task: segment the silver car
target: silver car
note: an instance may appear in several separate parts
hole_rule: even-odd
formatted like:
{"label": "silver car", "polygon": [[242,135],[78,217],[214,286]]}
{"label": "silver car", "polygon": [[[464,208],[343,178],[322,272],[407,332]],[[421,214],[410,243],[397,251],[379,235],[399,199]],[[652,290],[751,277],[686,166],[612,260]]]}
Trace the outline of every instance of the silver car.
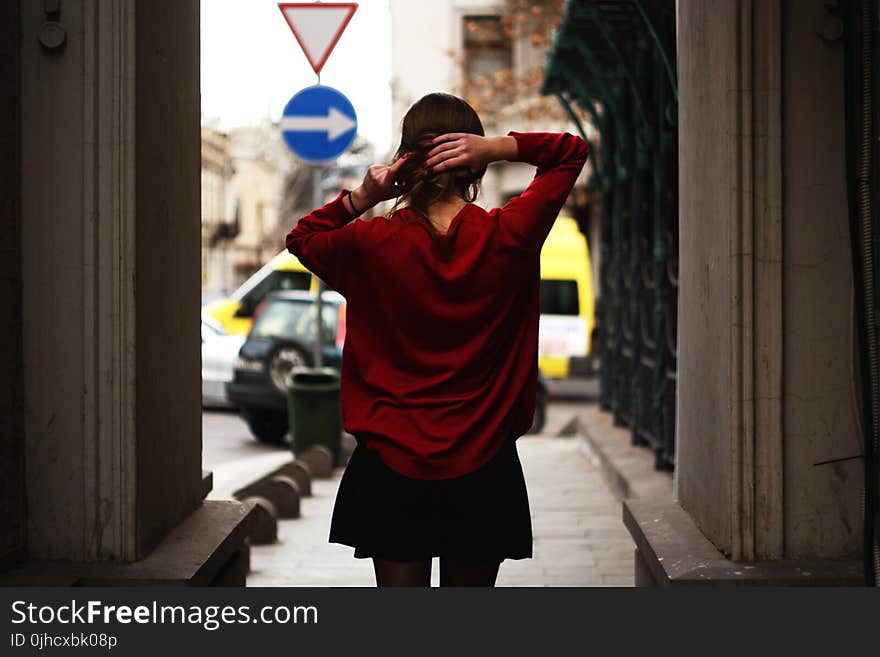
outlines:
{"label": "silver car", "polygon": [[239,334],[228,334],[219,323],[215,320],[203,314],[201,318],[202,391],[202,407],[231,407],[232,405],[227,398],[225,384],[233,379],[233,366],[246,336]]}

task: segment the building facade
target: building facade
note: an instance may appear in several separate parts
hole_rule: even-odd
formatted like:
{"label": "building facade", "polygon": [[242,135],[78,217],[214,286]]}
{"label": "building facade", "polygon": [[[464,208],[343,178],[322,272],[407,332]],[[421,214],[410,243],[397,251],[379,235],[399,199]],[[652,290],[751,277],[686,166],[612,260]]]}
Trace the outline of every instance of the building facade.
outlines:
{"label": "building facade", "polygon": [[[510,130],[567,131],[577,133],[577,129],[554,99],[542,97],[539,92],[540,71],[546,57],[553,20],[548,16],[559,11],[559,2],[550,1],[526,3],[492,0],[440,0],[428,3],[391,0],[392,78],[392,140],[395,150],[398,143],[402,118],[412,104],[427,93],[441,91],[465,97],[478,111],[487,134],[504,135]],[[516,163],[495,163],[488,171],[483,181],[481,198],[476,202],[488,208],[499,206],[526,187],[534,174],[533,167]],[[520,18],[536,15],[531,8],[537,8],[549,15],[527,26]],[[591,173],[589,163],[579,183],[585,182]],[[595,137],[589,122],[584,122],[583,128]]]}
{"label": "building facade", "polygon": [[233,283],[226,245],[234,238],[237,231],[233,209],[230,199],[229,183],[234,171],[230,150],[229,135],[207,126],[201,126],[201,170],[200,175],[201,197],[201,251],[202,255],[201,274],[203,297],[227,292]]}
{"label": "building facade", "polygon": [[283,143],[277,125],[267,120],[257,125],[236,127],[225,133],[208,126],[202,126],[202,157],[201,176],[202,198],[202,296],[207,299],[228,295],[281,249],[279,235],[285,232],[279,222],[286,189],[286,180],[295,165],[294,159]]}

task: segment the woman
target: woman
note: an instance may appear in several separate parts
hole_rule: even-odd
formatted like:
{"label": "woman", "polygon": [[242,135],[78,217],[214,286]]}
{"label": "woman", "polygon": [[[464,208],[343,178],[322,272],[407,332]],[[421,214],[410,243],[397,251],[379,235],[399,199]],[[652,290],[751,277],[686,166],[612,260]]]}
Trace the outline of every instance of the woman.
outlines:
{"label": "woman", "polygon": [[[401,141],[392,166],[372,165],[360,186],[301,218],[286,240],[287,248],[310,270],[347,298],[347,332],[341,371],[343,426],[358,439],[337,493],[329,541],[354,546],[356,558],[372,558],[378,586],[430,586],[432,557],[440,557],[440,585],[493,586],[501,560],[532,557],[532,534],[527,493],[515,441],[530,428],[536,404],[540,250],[588,155],[584,140],[569,134],[511,132],[502,137],[486,137],[478,115],[463,99],[436,92],[415,102],[403,119]],[[526,162],[539,168],[525,192],[489,213],[473,203],[488,163],[501,160]],[[396,197],[397,202],[388,217],[351,221],[375,205]]]}

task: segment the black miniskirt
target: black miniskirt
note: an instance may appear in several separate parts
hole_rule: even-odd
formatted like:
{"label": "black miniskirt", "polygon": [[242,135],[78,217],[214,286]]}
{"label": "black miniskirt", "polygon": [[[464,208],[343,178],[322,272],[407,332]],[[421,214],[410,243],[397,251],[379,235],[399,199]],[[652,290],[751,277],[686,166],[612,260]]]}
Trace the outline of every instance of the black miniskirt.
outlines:
{"label": "black miniskirt", "polygon": [[408,478],[389,468],[376,452],[358,444],[348,461],[339,486],[332,517],[329,541],[355,547],[354,557],[406,561],[443,557],[475,562],[530,558],[532,554],[532,527],[526,486],[514,439],[509,440],[487,464],[472,473],[450,479],[426,480]]}

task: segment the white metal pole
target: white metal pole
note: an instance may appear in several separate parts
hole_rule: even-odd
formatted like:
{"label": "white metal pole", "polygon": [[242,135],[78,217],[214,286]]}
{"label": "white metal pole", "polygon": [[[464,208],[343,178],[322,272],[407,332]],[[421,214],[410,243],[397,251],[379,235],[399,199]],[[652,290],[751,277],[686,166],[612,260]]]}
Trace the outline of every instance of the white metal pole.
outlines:
{"label": "white metal pole", "polygon": [[[314,364],[315,368],[323,366],[323,360],[322,356],[323,346],[323,292],[325,288],[324,282],[318,277],[317,295],[316,304],[316,322],[314,356]],[[312,170],[313,184],[313,208],[317,209],[323,206],[322,173],[322,167],[319,165],[315,165]]]}

